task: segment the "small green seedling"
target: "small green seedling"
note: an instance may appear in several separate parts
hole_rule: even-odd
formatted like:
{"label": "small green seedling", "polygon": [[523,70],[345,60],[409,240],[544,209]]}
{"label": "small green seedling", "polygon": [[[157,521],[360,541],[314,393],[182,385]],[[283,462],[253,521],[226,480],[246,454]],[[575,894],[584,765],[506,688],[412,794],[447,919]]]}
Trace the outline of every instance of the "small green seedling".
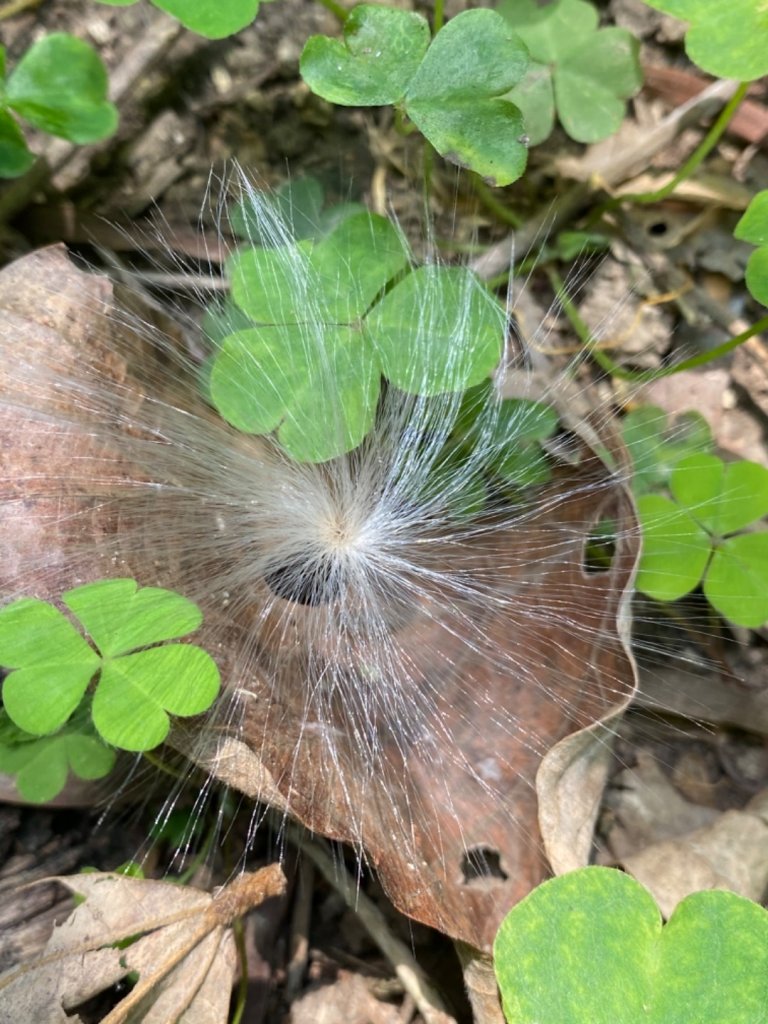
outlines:
{"label": "small green seedling", "polygon": [[499,454],[493,466],[497,475],[508,487],[518,490],[543,484],[549,480],[551,475],[551,464],[542,444],[553,436],[559,425],[559,416],[554,407],[530,399],[506,399],[502,401],[498,420],[495,426],[495,446]]}
{"label": "small green seedling", "polygon": [[556,112],[566,132],[575,140],[586,143],[598,141],[617,131],[625,114],[626,100],[642,86],[638,41],[626,30],[615,27],[598,29],[598,9],[584,0],[557,0],[542,7],[533,0],[500,0],[498,10],[527,47],[532,59],[525,77],[506,96],[521,109],[530,144],[536,145],[548,138],[553,130]]}
{"label": "small green seedling", "polygon": [[303,50],[300,66],[302,76],[314,93],[335,104],[350,106],[379,106],[392,104],[417,127],[440,155],[472,170],[499,186],[511,183],[522,175],[528,158],[520,109],[504,97],[523,77],[528,63],[527,52],[508,24],[495,11],[480,9],[462,12],[448,22],[431,40],[428,22],[418,14],[368,3],[354,7],[344,21],[344,43],[324,36],[311,36]]}
{"label": "small green seedling", "polygon": [[623,419],[622,434],[633,463],[631,486],[635,497],[668,487],[672,471],[679,461],[689,455],[700,453],[711,453],[714,445],[710,427],[704,417],[696,411],[689,411],[678,416],[670,423],[665,412],[656,406],[644,405],[633,410]]}
{"label": "small green seedling", "polygon": [[89,637],[89,643],[68,617],[50,603],[25,597],[0,609],[0,666],[9,671],[2,685],[3,708],[14,725],[33,737],[48,737],[69,724],[96,679],[89,713],[97,733],[107,744],[129,751],[146,751],[163,742],[170,728],[169,714],[192,717],[210,708],[220,688],[219,671],[210,656],[200,648],[186,643],[162,644],[168,640],[180,638],[199,628],[203,617],[196,605],[172,591],[150,587],[141,588],[131,579],[114,579],[85,585],[66,592],[61,601]]}
{"label": "small green seedling", "polygon": [[96,780],[110,774],[115,762],[115,753],[98,737],[86,715],[81,712],[74,715],[67,725],[54,734],[40,737],[24,732],[15,725],[5,711],[0,711],[0,772],[14,775],[17,790],[24,799],[33,803],[42,803],[53,799],[64,788],[69,771],[82,780]]}
{"label": "small green seedling", "polygon": [[445,502],[447,515],[456,520],[467,520],[484,512],[490,495],[504,495],[507,499],[518,500],[522,491],[546,483],[551,477],[551,462],[542,446],[558,429],[559,417],[555,409],[547,404],[527,399],[493,399],[491,380],[466,390],[462,398],[455,421],[442,451],[436,459],[421,495],[422,499]]}
{"label": "small green seedling", "polygon": [[550,461],[541,444],[551,438],[560,425],[557,411],[549,404],[527,399],[503,399],[495,406],[491,397],[493,383],[485,381],[465,393],[453,435],[463,459],[471,459],[473,450],[478,448],[487,453],[487,472],[507,488],[518,490],[546,483],[551,475]]}
{"label": "small green seedling", "polygon": [[768,470],[757,464],[745,461],[726,464],[714,455],[694,454],[679,460],[669,478],[670,498],[657,494],[642,494],[637,503],[643,532],[643,551],[637,579],[638,590],[660,601],[674,601],[689,593],[703,581],[704,594],[716,610],[735,624],[757,629],[768,619],[768,532],[742,532],[768,514]]}
{"label": "small green seedling", "polygon": [[[383,377],[404,392],[429,395],[461,391],[486,379],[500,359],[504,334],[504,310],[467,269],[426,266],[410,270],[410,255],[401,236],[387,219],[366,213],[351,215],[319,241],[306,240],[277,247],[249,247],[238,251],[230,262],[231,301],[252,322],[248,328],[237,322],[236,329],[222,338],[210,372],[210,396],[219,413],[235,427],[248,433],[263,434],[275,430],[286,452],[298,461],[322,462],[356,448],[373,426]],[[456,359],[445,360],[447,351],[456,351]]]}
{"label": "small green seedling", "polygon": [[543,245],[537,258],[544,262],[554,259],[568,264],[575,259],[583,259],[588,255],[606,252],[610,247],[612,241],[603,233],[579,230],[564,230],[557,233],[552,243]]}
{"label": "small green seedling", "polygon": [[744,214],[739,221],[734,231],[734,237],[758,247],[750,256],[746,268],[746,284],[753,298],[763,305],[768,306],[768,190],[764,190],[754,196]]}
{"label": "small green seedling", "polygon": [[[176,18],[188,29],[206,38],[217,39],[232,35],[249,25],[255,19],[259,6],[259,0],[151,0],[154,6]],[[114,6],[130,6],[138,0],[100,0],[100,2]]]}
{"label": "small green seedling", "polygon": [[10,74],[5,75],[5,49],[0,47],[0,177],[15,177],[27,171],[35,159],[27,145],[16,118],[20,117],[33,127],[79,144],[93,143],[111,135],[117,127],[118,115],[116,108],[107,98],[108,83],[106,70],[96,52],[84,42],[69,34],[55,33],[44,37],[30,47]]}
{"label": "small green seedling", "polygon": [[768,912],[757,904],[727,891],[712,890],[693,894],[681,901],[665,926],[652,896],[630,876],[612,868],[588,867],[544,882],[513,908],[502,923],[494,944],[494,963],[505,1015],[509,1024],[661,1024],[755,1024],[765,1020],[768,1003]]}
{"label": "small green seedling", "polygon": [[686,51],[690,59],[705,71],[718,77],[747,81],[759,78],[768,73],[768,7],[757,0],[732,0],[728,3],[721,3],[714,0],[646,0],[648,5],[690,23],[685,42]]}

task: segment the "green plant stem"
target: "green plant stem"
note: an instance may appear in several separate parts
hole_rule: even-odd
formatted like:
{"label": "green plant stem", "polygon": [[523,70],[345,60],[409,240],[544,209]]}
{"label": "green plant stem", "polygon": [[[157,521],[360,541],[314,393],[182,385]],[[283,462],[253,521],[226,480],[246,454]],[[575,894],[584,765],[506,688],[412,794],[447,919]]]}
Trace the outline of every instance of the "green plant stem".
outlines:
{"label": "green plant stem", "polygon": [[181,780],[186,777],[186,773],[182,773],[169,764],[151,750],[149,751],[143,751],[141,755],[146,761],[158,770],[176,780]]}
{"label": "green plant stem", "polygon": [[434,0],[433,30],[433,34],[436,35],[444,25],[444,0]]}
{"label": "green plant stem", "polygon": [[10,18],[29,9],[39,7],[43,0],[8,0],[10,1],[0,6],[0,21]]}
{"label": "green plant stem", "polygon": [[679,184],[691,176],[718,142],[745,96],[750,83],[742,81],[704,138],[669,182],[656,190],[642,193],[626,194],[612,198],[597,210],[594,219],[606,212],[616,208],[626,202],[641,204],[650,204],[663,200],[673,193]]}
{"label": "green plant stem", "polygon": [[209,829],[202,846],[189,865],[178,877],[177,882],[182,885],[188,885],[191,880],[200,868],[207,860],[213,848],[217,832],[217,825],[215,821]]}
{"label": "green plant stem", "polygon": [[504,204],[498,200],[491,190],[479,176],[475,175],[473,183],[476,194],[483,205],[495,216],[502,222],[517,228],[521,226],[523,222],[522,218],[515,214]]}
{"label": "green plant stem", "polygon": [[[754,336],[768,330],[768,316],[765,316],[743,332],[720,345],[708,351],[683,361],[675,366],[659,371],[654,371],[653,379],[672,375],[677,372],[694,368],[708,363],[727,354]],[[632,371],[624,371],[625,374]]]}
{"label": "green plant stem", "polygon": [[333,14],[342,25],[344,24],[348,15],[348,11],[345,7],[333,0],[318,0],[318,2]]}
{"label": "green plant stem", "polygon": [[394,109],[394,125],[397,132],[404,136],[410,135],[416,130],[415,125],[407,120],[407,116],[401,106],[395,104]]}
{"label": "green plant stem", "polygon": [[500,288],[509,288],[510,273],[502,273],[489,280],[483,282],[487,290],[492,294],[496,294]]}
{"label": "green plant stem", "polygon": [[244,931],[242,919],[238,918],[232,925],[240,967],[240,977],[238,985],[237,999],[235,1007],[230,1020],[230,1024],[240,1024],[246,1008],[248,993],[248,965]]}
{"label": "green plant stem", "polygon": [[762,318],[746,330],[711,350],[686,359],[672,366],[657,370],[635,371],[625,369],[599,348],[598,343],[572,301],[558,272],[552,267],[544,268],[560,303],[578,338],[603,370],[612,376],[635,383],[645,384],[687,370],[709,363],[727,354],[755,335],[768,330],[768,315]]}

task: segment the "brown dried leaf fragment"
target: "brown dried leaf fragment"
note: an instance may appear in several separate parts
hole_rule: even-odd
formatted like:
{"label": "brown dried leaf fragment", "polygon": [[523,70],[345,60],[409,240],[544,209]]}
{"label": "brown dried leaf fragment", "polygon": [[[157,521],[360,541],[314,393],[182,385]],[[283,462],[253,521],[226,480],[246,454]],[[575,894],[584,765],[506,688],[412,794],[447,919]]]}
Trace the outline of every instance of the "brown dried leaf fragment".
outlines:
{"label": "brown dried leaf fragment", "polygon": [[669,917],[677,904],[690,893],[711,889],[726,889],[758,902],[763,898],[768,882],[768,789],[755,796],[744,810],[727,810],[709,824],[680,836],[660,841],[621,859],[621,866],[650,890],[665,917]]}
{"label": "brown dried leaf fragment", "polygon": [[[269,898],[284,893],[285,878],[279,865],[273,865],[241,876],[212,894],[176,884],[101,873],[58,877],[54,879],[84,900],[63,923],[55,928],[41,956],[0,976],[0,1024],[35,1021],[51,1024],[76,1024],[82,1019],[70,1011],[130,975],[139,975],[136,984],[103,1020],[103,1024],[121,1024],[128,1021],[174,1021],[178,1024],[214,1024],[227,1021],[236,959],[231,922]],[[124,949],[115,946],[132,939]]]}

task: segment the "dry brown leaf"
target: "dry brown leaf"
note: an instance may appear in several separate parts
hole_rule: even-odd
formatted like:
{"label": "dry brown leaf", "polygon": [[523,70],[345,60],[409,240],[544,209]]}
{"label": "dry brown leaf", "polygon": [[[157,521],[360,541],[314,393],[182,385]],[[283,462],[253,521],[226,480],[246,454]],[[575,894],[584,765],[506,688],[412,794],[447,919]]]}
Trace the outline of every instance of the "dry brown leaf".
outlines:
{"label": "dry brown leaf", "polygon": [[[104,873],[63,876],[53,878],[83,900],[63,923],[55,928],[42,954],[0,976],[0,1024],[19,1024],[32,1021],[48,1024],[76,1024],[81,1018],[70,1011],[135,972],[139,977],[132,989],[103,1020],[103,1024],[123,1024],[128,1021],[156,1024],[171,1020],[180,1024],[225,1024],[228,1018],[232,982],[236,965],[235,946],[230,924],[265,900],[283,893],[286,881],[278,864],[245,874],[210,895],[187,886]],[[114,946],[132,939],[123,949]]]}
{"label": "dry brown leaf", "polygon": [[609,769],[612,745],[612,731],[608,725],[600,725],[582,730],[564,738],[551,749],[541,762],[536,779],[539,802],[539,824],[550,864],[555,874],[561,874],[588,865],[593,842],[593,831]]}
{"label": "dry brown leaf", "polygon": [[[694,180],[683,181],[674,191],[675,200],[681,202],[689,202],[704,206],[710,205],[721,208],[743,211],[749,203],[751,196],[749,189],[732,178],[721,175],[700,175]],[[621,185],[613,194],[620,196],[655,191],[666,187],[674,176],[672,172],[652,173],[644,172]]]}
{"label": "dry brown leaf", "polygon": [[338,977],[331,983],[312,985],[298,998],[291,1005],[288,1024],[382,1024],[399,1024],[402,1020],[399,1007],[393,1003],[381,1002],[371,990],[371,983],[360,974],[340,971]]}
{"label": "dry brown leaf", "polygon": [[687,801],[674,786],[650,753],[641,749],[637,753],[636,767],[626,769],[618,775],[606,801],[611,811],[614,823],[607,837],[612,853],[616,859],[626,858],[653,844],[680,836],[711,824],[719,817],[715,809]]}
{"label": "dry brown leaf", "polygon": [[[543,758],[559,741],[614,714],[632,695],[635,678],[622,621],[638,548],[633,506],[620,478],[593,453],[615,447],[598,416],[590,429],[564,416],[578,450],[513,527],[474,539],[461,550],[462,566],[490,575],[506,599],[497,603],[475,599],[458,608],[436,588],[392,627],[391,641],[409,672],[409,699],[423,708],[416,722],[434,724],[434,735],[424,736],[407,723],[408,707],[398,693],[407,727],[398,735],[380,724],[364,693],[317,725],[308,714],[308,692],[323,687],[322,651],[306,651],[294,638],[318,636],[317,609],[283,602],[272,617],[260,614],[264,583],[254,582],[252,603],[241,602],[241,619],[234,621],[223,591],[210,592],[222,569],[194,538],[194,551],[170,543],[159,551],[145,502],[138,530],[130,515],[141,472],[126,457],[138,449],[136,422],[149,424],[153,413],[181,406],[205,425],[213,415],[192,389],[179,398],[184,379],[171,376],[146,338],[122,343],[105,313],[111,303],[107,282],[75,271],[60,251],[50,250],[22,260],[0,274],[1,344],[26,353],[23,367],[10,358],[0,370],[0,455],[3,481],[0,505],[0,581],[8,592],[54,597],[79,581],[101,578],[117,556],[120,573],[146,584],[170,586],[201,604],[206,621],[195,641],[215,654],[239,707],[207,728],[194,724],[175,731],[173,744],[219,779],[290,814],[315,832],[363,847],[392,901],[403,912],[479,949],[488,950],[505,912],[550,873],[544,850],[558,842],[582,863],[603,776],[577,804],[566,805],[559,793],[581,785],[573,750],[564,760],[577,770],[551,769],[537,797],[536,776]],[[583,553],[589,532],[602,517],[618,523],[618,549],[608,572],[587,572]],[[198,516],[198,479],[188,485],[196,510],[183,507],[185,487],[166,489],[155,514],[172,523],[177,514]],[[366,681],[355,651],[334,649],[335,671]],[[587,743],[576,742],[590,774],[608,735],[597,732]],[[86,407],[93,376],[99,380],[99,402]],[[239,434],[226,442],[239,450],[253,442]],[[176,458],[171,479],[183,471]]]}
{"label": "dry brown leaf", "polygon": [[768,790],[753,799],[744,811],[726,811],[710,825],[674,839],[660,842],[621,860],[622,866],[650,890],[664,915],[668,918],[679,901],[691,893],[713,888],[730,890],[759,903],[768,888]]}
{"label": "dry brown leaf", "polygon": [[[645,671],[642,676],[638,705],[655,711],[668,712],[696,721],[732,725],[763,736],[768,735],[768,688],[749,690],[736,681],[725,680],[710,671],[694,671],[678,665],[668,666],[654,666],[653,671]],[[758,664],[756,675],[758,679],[762,666]],[[757,649],[758,657],[762,653]]]}

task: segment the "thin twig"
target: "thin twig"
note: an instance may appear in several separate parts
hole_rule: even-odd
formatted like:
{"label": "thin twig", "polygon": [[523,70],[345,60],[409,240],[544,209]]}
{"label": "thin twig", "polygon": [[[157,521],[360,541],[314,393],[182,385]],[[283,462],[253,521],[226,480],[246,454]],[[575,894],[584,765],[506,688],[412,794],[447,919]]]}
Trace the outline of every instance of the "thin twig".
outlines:
{"label": "thin twig", "polygon": [[447,1011],[441,997],[416,962],[408,946],[393,935],[382,912],[376,905],[350,878],[343,865],[326,851],[319,841],[307,839],[306,835],[290,824],[286,829],[289,840],[300,849],[302,854],[310,858],[323,876],[340,894],[359,919],[381,951],[390,962],[405,991],[411,995],[426,1024],[456,1024],[455,1020]]}
{"label": "thin twig", "polygon": [[309,952],[309,930],[310,926],[314,870],[312,864],[302,857],[299,861],[297,872],[297,882],[295,890],[293,914],[292,913],[289,958],[286,973],[286,997],[289,1002],[298,994],[305,975]]}
{"label": "thin twig", "polygon": [[27,10],[37,8],[42,2],[42,0],[8,0],[10,1],[0,6],[0,21],[8,19]]}

